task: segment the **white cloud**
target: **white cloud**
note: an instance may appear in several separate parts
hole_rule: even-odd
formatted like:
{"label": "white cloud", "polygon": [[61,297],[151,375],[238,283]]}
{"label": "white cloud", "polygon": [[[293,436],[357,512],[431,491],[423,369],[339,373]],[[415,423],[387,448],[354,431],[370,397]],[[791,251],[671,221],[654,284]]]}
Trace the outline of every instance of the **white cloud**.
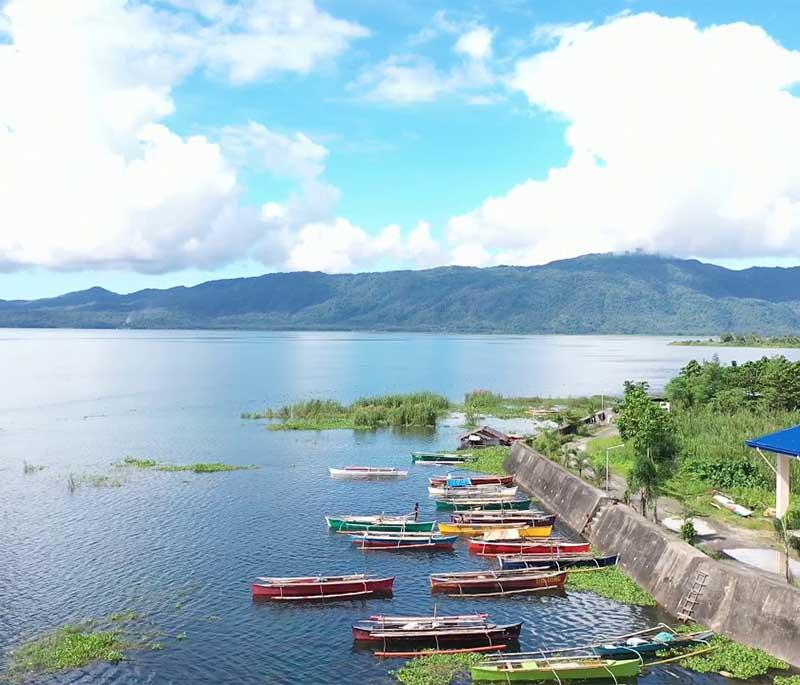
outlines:
{"label": "white cloud", "polygon": [[462,34],[457,41],[454,48],[456,52],[467,55],[473,59],[482,60],[491,56],[492,50],[493,33],[487,28],[481,25]]}
{"label": "white cloud", "polygon": [[447,235],[465,259],[487,261],[474,247],[483,247],[492,263],[537,263],[588,252],[642,248],[680,255],[713,258],[740,256],[800,254],[800,101],[787,89],[800,81],[800,53],[784,49],[760,28],[742,23],[699,28],[693,21],[645,14],[620,16],[600,26],[577,25],[550,32],[559,41],[553,48],[518,62],[509,86],[525,94],[533,106],[561,117],[568,123],[566,138],[572,154],[566,166],[551,169],[544,180],[527,180],[502,196],[487,199],[477,210],[450,220]]}
{"label": "white cloud", "polygon": [[[237,144],[246,138],[242,131],[231,127],[223,132],[224,148],[206,136],[179,136],[162,122],[175,108],[171,90],[193,71],[206,66],[241,82],[283,71],[303,72],[343,51],[349,40],[365,34],[365,29],[319,11],[311,0],[264,2],[252,0],[234,5],[218,0],[175,0],[155,5],[119,0],[74,0],[54,3],[43,0],[11,0],[0,9],[0,29],[8,35],[0,51],[0,268],[11,269],[34,265],[62,269],[97,268],[128,268],[146,272],[160,272],[191,266],[208,268],[247,254],[253,247],[266,264],[280,264],[286,254],[285,234],[276,234],[275,220],[244,204],[237,176]],[[286,136],[254,123],[245,128],[252,155],[270,172],[300,181],[301,189],[283,208],[296,221],[330,215],[340,192],[319,179],[328,151],[300,133]]]}

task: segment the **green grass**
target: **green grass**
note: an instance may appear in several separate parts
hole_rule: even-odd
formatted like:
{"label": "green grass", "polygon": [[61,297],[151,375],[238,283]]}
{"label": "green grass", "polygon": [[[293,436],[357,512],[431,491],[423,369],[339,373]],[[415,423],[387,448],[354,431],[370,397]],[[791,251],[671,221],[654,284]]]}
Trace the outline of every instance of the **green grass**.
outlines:
{"label": "green grass", "polygon": [[[586,446],[586,454],[590,458],[593,470],[598,477],[604,478],[605,474],[606,454],[606,449],[622,444],[622,439],[618,436],[595,438],[589,441]],[[626,446],[608,451],[609,467],[612,472],[627,479],[634,465],[634,453],[630,447]]]}
{"label": "green grass", "polygon": [[116,630],[93,631],[90,626],[68,625],[34,639],[11,652],[8,671],[12,677],[25,677],[33,675],[69,670],[82,667],[95,662],[117,663],[124,658],[124,650],[128,647],[121,632]]}
{"label": "green grass", "polygon": [[734,678],[745,680],[765,675],[772,669],[788,669],[789,665],[781,660],[771,656],[759,649],[739,644],[726,637],[716,636],[710,643],[716,648],[712,652],[684,659],[680,662],[682,666],[701,673],[716,672],[724,672],[732,674]]}
{"label": "green grass", "polygon": [[[581,419],[602,407],[602,396],[560,398],[556,397],[506,397],[488,390],[475,390],[466,394],[462,408],[469,417],[489,416],[503,419],[522,418],[533,418],[535,410],[555,411],[555,414],[544,416],[558,422]],[[610,403],[606,397],[606,406]]]}
{"label": "green grass", "polygon": [[783,676],[779,675],[774,677],[774,685],[800,685],[800,675]]}
{"label": "green grass", "polygon": [[483,657],[478,654],[467,654],[439,655],[431,655],[419,657],[410,661],[397,671],[393,672],[399,681],[407,685],[449,685],[458,677],[468,674],[470,668],[480,662]]}
{"label": "green grass", "polygon": [[504,475],[508,473],[503,466],[505,461],[511,453],[511,447],[490,447],[474,450],[473,453],[477,457],[477,461],[465,466],[471,470],[491,474]]}
{"label": "green grass", "polygon": [[167,464],[158,462],[152,459],[139,459],[130,457],[123,460],[120,466],[128,466],[145,469],[153,469],[168,472],[175,472],[190,471],[196,473],[212,473],[256,469],[260,467],[254,465],[233,465],[220,462],[201,462],[183,465]]}
{"label": "green grass", "polygon": [[626,604],[642,606],[656,606],[655,599],[619,568],[613,567],[605,569],[582,572],[573,572],[568,574],[567,589],[572,591],[591,592],[616,601]]}
{"label": "green grass", "polygon": [[305,419],[289,419],[268,424],[268,430],[273,431],[300,430],[344,430],[348,429],[352,430],[357,429],[352,419],[348,418],[338,418],[331,417],[327,418]]}

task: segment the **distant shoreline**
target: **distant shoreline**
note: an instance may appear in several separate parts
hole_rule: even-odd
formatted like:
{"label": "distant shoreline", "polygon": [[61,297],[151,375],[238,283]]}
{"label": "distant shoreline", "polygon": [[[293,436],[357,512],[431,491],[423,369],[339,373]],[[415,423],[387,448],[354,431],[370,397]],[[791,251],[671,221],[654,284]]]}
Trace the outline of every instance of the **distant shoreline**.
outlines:
{"label": "distant shoreline", "polygon": [[764,337],[757,335],[743,335],[725,334],[716,338],[689,340],[678,340],[668,343],[673,346],[704,347],[724,347],[777,349],[800,348],[800,336],[770,337]]}

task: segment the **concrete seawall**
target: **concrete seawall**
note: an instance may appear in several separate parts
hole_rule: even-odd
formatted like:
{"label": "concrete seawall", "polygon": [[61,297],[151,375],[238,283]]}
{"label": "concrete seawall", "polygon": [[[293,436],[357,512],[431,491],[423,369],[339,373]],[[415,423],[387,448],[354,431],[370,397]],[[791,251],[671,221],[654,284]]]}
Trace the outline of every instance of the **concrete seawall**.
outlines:
{"label": "concrete seawall", "polygon": [[654,597],[669,613],[677,614],[682,599],[689,591],[699,570],[709,575],[694,610],[695,620],[733,638],[741,643],[757,647],[800,668],[800,590],[775,577],[729,562],[714,560],[624,505],[606,497],[604,492],[593,487],[527,446],[517,443],[505,465],[509,472],[515,473],[519,485],[536,497],[574,529],[581,533],[603,553],[620,553],[620,566]]}

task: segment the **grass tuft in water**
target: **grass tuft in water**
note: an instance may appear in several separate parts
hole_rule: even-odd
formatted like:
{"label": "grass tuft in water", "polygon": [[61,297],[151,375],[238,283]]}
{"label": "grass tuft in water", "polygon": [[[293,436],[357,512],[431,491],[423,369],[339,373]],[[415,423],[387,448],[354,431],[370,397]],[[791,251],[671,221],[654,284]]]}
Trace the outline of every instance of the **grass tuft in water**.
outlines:
{"label": "grass tuft in water", "polygon": [[128,457],[123,460],[122,465],[135,467],[138,468],[152,468],[157,466],[157,461],[152,459],[140,459],[132,457]]}
{"label": "grass tuft in water", "polygon": [[567,589],[574,591],[588,591],[625,604],[644,606],[656,606],[655,599],[619,568],[614,567],[605,569],[580,572],[572,572],[568,574]]}
{"label": "grass tuft in water", "polygon": [[32,464],[24,460],[23,465],[23,473],[27,475],[31,474],[36,473],[44,469],[46,467]]}
{"label": "grass tuft in water", "polygon": [[457,677],[467,674],[470,668],[480,662],[484,657],[478,654],[468,654],[438,655],[429,655],[414,659],[410,661],[397,671],[392,671],[398,680],[406,685],[450,685]]}
{"label": "grass tuft in water", "polygon": [[234,465],[221,462],[202,462],[183,465],[167,464],[158,462],[152,459],[141,459],[130,457],[124,459],[120,465],[144,469],[154,469],[167,472],[179,472],[190,471],[196,473],[212,473],[255,469],[260,468],[256,465]]}

